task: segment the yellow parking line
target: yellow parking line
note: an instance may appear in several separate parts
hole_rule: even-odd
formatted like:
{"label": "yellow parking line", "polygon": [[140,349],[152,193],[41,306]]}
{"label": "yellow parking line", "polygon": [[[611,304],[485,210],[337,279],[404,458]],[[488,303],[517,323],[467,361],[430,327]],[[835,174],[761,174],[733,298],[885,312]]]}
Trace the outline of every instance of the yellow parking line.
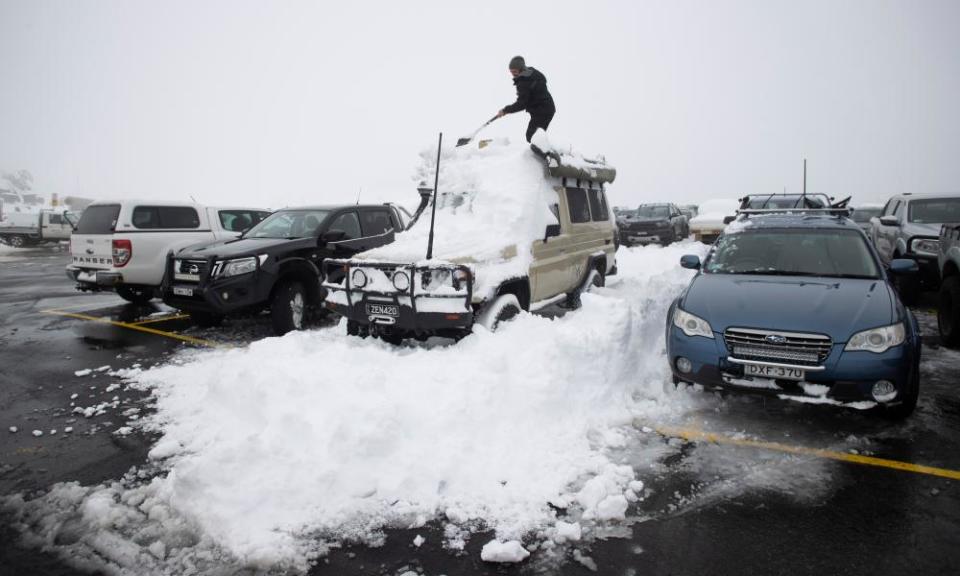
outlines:
{"label": "yellow parking line", "polygon": [[142,332],[161,336],[177,340],[192,344],[214,348],[227,347],[228,346],[211,341],[159,330],[140,325],[114,321],[108,319],[91,316],[83,314],[52,309],[50,310],[43,310],[42,313],[56,315],[94,322],[103,323],[119,327]]}
{"label": "yellow parking line", "polygon": [[129,323],[132,325],[141,326],[147,324],[157,323],[170,321],[175,320],[185,319],[189,318],[189,315],[181,314],[160,317]]}
{"label": "yellow parking line", "polygon": [[682,438],[691,441],[699,441],[755,448],[836,460],[864,465],[880,467],[946,478],[960,481],[960,471],[915,464],[899,461],[834,451],[830,450],[762,441],[737,438],[721,434],[706,432],[689,428],[661,426],[652,428],[659,434],[665,436]]}

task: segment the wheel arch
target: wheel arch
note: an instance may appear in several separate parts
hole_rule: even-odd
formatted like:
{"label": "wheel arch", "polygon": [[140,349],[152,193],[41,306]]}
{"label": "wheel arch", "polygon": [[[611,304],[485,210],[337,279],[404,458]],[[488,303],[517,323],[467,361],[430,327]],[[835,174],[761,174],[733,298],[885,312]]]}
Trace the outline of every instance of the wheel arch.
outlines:
{"label": "wheel arch", "polygon": [[944,265],[941,275],[941,279],[946,279],[946,278],[960,274],[960,266],[956,261],[952,260],[948,260]]}
{"label": "wheel arch", "polygon": [[318,304],[322,298],[323,294],[320,284],[321,274],[315,265],[308,261],[300,259],[294,259],[281,262],[276,280],[270,290],[269,298],[272,300],[278,288],[287,283],[295,281],[300,282],[305,288],[309,304]]}
{"label": "wheel arch", "polygon": [[498,287],[495,297],[507,294],[511,294],[515,295],[520,303],[521,307],[524,311],[529,311],[531,300],[531,293],[529,277],[512,278],[504,282]]}

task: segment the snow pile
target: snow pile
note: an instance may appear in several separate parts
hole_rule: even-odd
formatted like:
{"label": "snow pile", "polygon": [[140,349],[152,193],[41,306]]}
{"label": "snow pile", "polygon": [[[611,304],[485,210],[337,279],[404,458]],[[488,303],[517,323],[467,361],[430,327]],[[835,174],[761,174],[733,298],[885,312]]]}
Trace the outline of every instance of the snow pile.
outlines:
{"label": "snow pile", "polygon": [[232,563],[255,568],[304,570],[331,546],[347,541],[381,543],[385,527],[417,528],[432,520],[443,523],[447,547],[462,548],[472,532],[493,529],[497,540],[484,547],[484,559],[513,562],[526,556],[523,539],[542,537],[574,543],[595,526],[622,521],[642,486],[631,467],[613,460],[609,450],[624,446],[624,434],[635,417],[658,418],[683,410],[662,400],[668,370],[662,355],[666,308],[692,274],[677,265],[681,253],[705,251],[701,244],[620,251],[621,276],[611,279],[611,286],[583,296],[583,308],[556,320],[525,313],[493,335],[480,328],[456,345],[391,347],[377,340],[347,337],[344,326],[262,340],[244,349],[192,352],[179,363],[138,373],[136,385],[154,390],[157,414],[137,422],[161,435],[144,470],[107,485],[87,487],[67,483],[28,503],[17,497],[6,502],[27,535],[83,565],[146,573],[187,573]]}

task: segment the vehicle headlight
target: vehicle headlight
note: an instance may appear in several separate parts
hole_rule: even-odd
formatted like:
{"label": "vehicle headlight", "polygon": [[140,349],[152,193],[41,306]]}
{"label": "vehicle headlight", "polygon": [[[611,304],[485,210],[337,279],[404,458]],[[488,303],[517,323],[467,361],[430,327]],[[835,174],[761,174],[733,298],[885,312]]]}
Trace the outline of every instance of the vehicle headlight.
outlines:
{"label": "vehicle headlight", "polygon": [[903,343],[905,339],[905,329],[903,323],[896,323],[896,324],[859,332],[852,336],[845,347],[845,351],[867,351],[875,353],[882,353],[893,347],[897,346]]}
{"label": "vehicle headlight", "polygon": [[397,290],[402,292],[407,291],[410,287],[410,278],[406,272],[398,271],[394,273],[392,280],[394,286]]}
{"label": "vehicle headlight", "polygon": [[253,257],[245,258],[225,261],[219,276],[226,277],[236,276],[253,272],[257,269],[257,258]]}
{"label": "vehicle headlight", "polygon": [[469,270],[463,269],[459,269],[454,270],[452,275],[453,279],[453,288],[459,291],[462,284],[469,281],[471,278],[471,274]]}
{"label": "vehicle headlight", "polygon": [[444,286],[452,286],[451,273],[449,270],[437,268],[437,269],[424,270],[421,275],[421,286],[424,291],[432,291]]}
{"label": "vehicle headlight", "polygon": [[673,324],[684,332],[688,336],[701,336],[712,339],[714,338],[712,329],[708,322],[679,308],[679,305],[675,310],[673,317]]}
{"label": "vehicle headlight", "polygon": [[354,288],[362,288],[366,286],[368,280],[367,276],[363,270],[359,269],[354,269],[351,274],[351,283]]}
{"label": "vehicle headlight", "polygon": [[918,238],[911,241],[909,251],[917,254],[931,256],[937,256],[939,251],[939,240],[935,239]]}

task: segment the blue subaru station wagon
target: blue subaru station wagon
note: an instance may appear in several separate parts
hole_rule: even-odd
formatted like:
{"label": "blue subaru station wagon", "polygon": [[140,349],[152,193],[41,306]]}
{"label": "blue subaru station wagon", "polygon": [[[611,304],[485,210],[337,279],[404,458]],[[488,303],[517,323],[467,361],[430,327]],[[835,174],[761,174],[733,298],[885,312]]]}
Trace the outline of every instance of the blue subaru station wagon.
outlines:
{"label": "blue subaru station wagon", "polygon": [[859,226],[847,218],[847,210],[810,209],[782,213],[770,210],[744,211],[726,228],[702,263],[697,255],[683,256],[681,266],[699,271],[670,307],[666,330],[667,351],[675,383],[699,384],[707,388],[768,394],[810,403],[842,405],[863,409],[874,408],[890,418],[905,418],[915,409],[919,391],[920,336],[915,316],[900,302],[889,275],[918,273],[913,260],[892,260],[887,271]]}

